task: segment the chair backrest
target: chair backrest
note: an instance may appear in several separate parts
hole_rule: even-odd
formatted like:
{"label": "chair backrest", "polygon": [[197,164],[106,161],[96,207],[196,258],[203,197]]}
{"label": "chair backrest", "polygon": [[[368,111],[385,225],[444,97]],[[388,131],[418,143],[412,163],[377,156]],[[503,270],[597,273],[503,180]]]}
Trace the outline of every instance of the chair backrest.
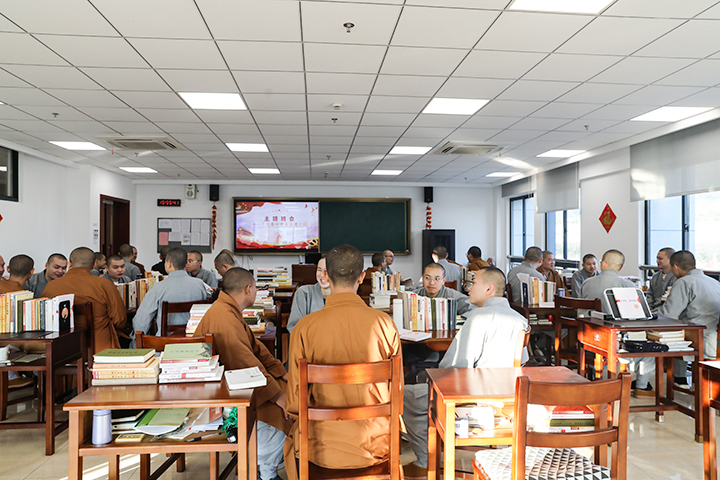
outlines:
{"label": "chair backrest", "polygon": [[[307,359],[299,359],[299,410],[298,414],[300,442],[299,475],[300,480],[307,480],[309,476],[309,450],[308,425],[309,421],[345,421],[385,417],[389,418],[390,451],[388,453],[389,477],[394,480],[400,480],[400,414],[402,403],[402,392],[403,376],[401,356],[394,356],[390,359],[382,362],[334,365],[309,364]],[[389,384],[390,394],[389,403],[351,407],[337,407],[309,406],[308,384],[337,384],[346,385],[384,383]]]}
{"label": "chair backrest", "polygon": [[531,332],[530,328],[527,331],[521,330],[518,334],[515,350],[514,367],[522,367],[522,360],[525,349],[528,346]]}
{"label": "chair backrest", "polygon": [[507,296],[508,301],[512,303],[513,301],[513,291],[512,287],[510,283],[508,283],[506,284],[505,293],[506,298]]}
{"label": "chair backrest", "polygon": [[165,346],[169,344],[190,343],[210,343],[212,346],[212,351],[213,355],[216,353],[213,338],[213,334],[206,334],[202,337],[160,337],[152,335],[146,335],[141,331],[135,331],[136,343],[137,348],[152,348],[158,351],[164,351]]}
{"label": "chair backrest", "polygon": [[458,284],[457,280],[453,280],[455,281],[446,281],[445,283],[445,287],[457,290]]}
{"label": "chair backrest", "polygon": [[185,328],[185,325],[168,325],[168,315],[174,313],[188,313],[194,304],[207,304],[211,303],[211,299],[204,299],[204,300],[184,302],[171,302],[163,301],[161,307],[162,312],[161,314],[160,331],[162,336],[164,337],[176,330],[181,328]]}
{"label": "chair backrest", "polygon": [[88,350],[87,359],[89,368],[92,368],[93,360],[93,355],[98,352],[95,352],[95,336],[94,321],[92,304],[90,301],[83,304],[73,304],[74,325],[79,326],[82,322],[78,323],[79,317],[84,319],[87,350]]}
{"label": "chair backrest", "polygon": [[[570,308],[575,310],[577,313],[577,309],[587,309],[601,311],[602,309],[602,305],[600,299],[581,299],[564,296],[555,295],[554,299],[555,311],[555,318],[560,318],[562,313],[561,310]],[[565,318],[573,318],[577,315],[570,317],[564,315]]]}
{"label": "chair backrest", "polygon": [[360,285],[358,289],[358,295],[362,297],[367,296],[369,296],[372,292],[372,278],[368,275],[367,274],[365,278],[363,281]]}
{"label": "chair backrest", "polygon": [[[584,383],[559,383],[531,382],[527,376],[518,377],[516,381],[515,400],[515,410],[513,428],[512,479],[525,479],[525,450],[527,446],[557,448],[596,447],[595,463],[602,465],[606,456],[606,444],[613,444],[611,467],[613,479],[626,480],[627,442],[631,380],[631,374],[621,373],[616,379]],[[559,406],[590,406],[595,413],[595,426],[593,431],[562,433],[527,432],[528,404]],[[608,423],[608,404],[613,408],[612,423]]]}

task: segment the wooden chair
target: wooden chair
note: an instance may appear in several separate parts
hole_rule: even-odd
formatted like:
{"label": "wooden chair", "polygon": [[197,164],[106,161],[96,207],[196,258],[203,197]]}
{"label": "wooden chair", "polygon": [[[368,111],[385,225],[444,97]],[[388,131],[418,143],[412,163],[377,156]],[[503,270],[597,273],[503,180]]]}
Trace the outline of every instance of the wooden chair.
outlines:
{"label": "wooden chair", "polygon": [[[12,380],[8,380],[8,372],[0,372],[0,421],[7,419],[7,408],[8,406],[35,400],[37,398],[40,403],[42,400],[39,395],[38,383],[35,378],[22,377]],[[18,391],[32,387],[32,393],[10,400],[8,398],[10,392]],[[38,404],[38,422],[40,422],[42,410]]]}
{"label": "wooden chair", "polygon": [[[513,425],[513,448],[479,451],[473,464],[476,479],[488,480],[506,477],[509,464],[511,471],[511,480],[526,479],[526,471],[543,471],[543,478],[565,478],[561,472],[571,463],[577,476],[580,470],[588,472],[587,478],[608,478],[626,480],[629,406],[631,379],[630,373],[621,373],[617,379],[568,385],[540,382],[530,382],[526,376],[516,378],[515,409]],[[595,430],[569,433],[549,433],[528,431],[528,404],[559,406],[590,406],[595,413]],[[595,465],[569,448],[595,446]],[[609,473],[607,467],[607,444],[612,444],[612,455]],[[608,403],[612,408],[612,423],[608,423]],[[597,475],[598,470],[603,470],[607,476]],[[547,451],[537,447],[550,447]],[[596,474],[589,475],[590,470]]]}
{"label": "wooden chair", "polygon": [[367,276],[366,277],[360,285],[358,289],[358,295],[362,297],[368,297],[369,299],[369,296],[372,292],[372,279]]}
{"label": "wooden chair", "polygon": [[161,309],[160,330],[161,336],[165,337],[179,329],[184,329],[186,325],[168,325],[168,315],[174,313],[189,313],[193,305],[198,304],[207,304],[211,303],[209,298],[204,300],[184,302],[162,302]]}
{"label": "wooden chair", "polygon": [[523,354],[525,350],[529,343],[531,332],[530,328],[526,331],[521,331],[519,332],[516,344],[515,351],[514,367],[522,367],[522,362]]}
{"label": "wooden chair", "polygon": [[[87,349],[87,359],[86,364],[88,369],[92,369],[95,350],[95,335],[93,309],[91,301],[83,304],[73,304],[74,324],[76,328],[85,328],[86,343]],[[66,365],[55,369],[56,376],[63,376],[69,378],[77,377],[77,360],[75,363]],[[86,389],[90,386],[92,376],[86,373],[85,377]],[[42,378],[43,372],[39,372],[38,379],[41,391],[43,383]],[[64,392],[72,390],[72,384],[65,383]]]}
{"label": "wooden chair", "polygon": [[[309,364],[306,359],[299,359],[299,460],[298,471],[300,480],[348,478],[359,479],[383,479],[400,480],[400,414],[402,403],[402,387],[403,377],[401,356],[394,356],[389,360],[372,363],[329,365]],[[387,460],[380,464],[362,469],[324,469],[309,462],[309,439],[307,434],[309,421],[344,421],[375,418],[384,417],[389,418],[390,445]],[[390,401],[384,404],[341,408],[324,408],[320,405],[309,406],[308,384],[335,384],[354,385],[388,382],[390,390]]]}
{"label": "wooden chair", "polygon": [[510,283],[507,283],[506,286],[505,291],[505,295],[509,302],[513,303],[513,291],[512,287]]}
{"label": "wooden chair", "polygon": [[457,280],[455,280],[450,282],[446,281],[445,283],[445,287],[450,288],[456,290],[458,290],[458,287],[457,289],[458,284]]}
{"label": "wooden chair", "polygon": [[288,319],[291,309],[291,303],[287,302],[275,301],[276,311],[276,356],[283,364],[287,362],[289,343],[289,332],[287,328]]}
{"label": "wooden chair", "polygon": [[[577,333],[577,329],[578,325],[576,319],[578,309],[587,309],[601,311],[602,308],[600,299],[580,299],[556,295],[554,299],[555,311],[553,322],[555,330],[555,365],[560,367],[562,358],[576,363],[578,363],[579,359]],[[562,332],[564,328],[568,330],[568,338],[569,344],[567,349],[561,348]],[[563,309],[567,310],[569,308],[575,311],[573,316],[562,315]]]}

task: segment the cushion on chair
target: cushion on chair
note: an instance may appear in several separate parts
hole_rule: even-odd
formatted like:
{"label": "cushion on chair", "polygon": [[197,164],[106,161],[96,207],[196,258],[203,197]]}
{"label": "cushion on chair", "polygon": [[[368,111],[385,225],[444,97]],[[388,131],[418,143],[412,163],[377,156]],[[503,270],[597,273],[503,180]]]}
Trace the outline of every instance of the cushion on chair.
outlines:
{"label": "cushion on chair", "polygon": [[[548,448],[526,447],[526,480],[549,480],[553,479],[570,480],[602,480],[611,478],[610,469],[602,466],[595,465],[587,458],[570,449],[556,449]],[[510,480],[511,476],[512,448],[504,448],[492,450],[481,450],[476,453],[476,462],[485,475],[494,480]]]}

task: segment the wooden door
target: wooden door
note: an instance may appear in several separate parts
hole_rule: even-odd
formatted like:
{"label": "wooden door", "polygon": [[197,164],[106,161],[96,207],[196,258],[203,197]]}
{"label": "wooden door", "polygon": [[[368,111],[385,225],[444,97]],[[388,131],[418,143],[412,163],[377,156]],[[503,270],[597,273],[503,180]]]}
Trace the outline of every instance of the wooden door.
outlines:
{"label": "wooden door", "polygon": [[130,219],[130,201],[123,199],[102,195],[100,195],[100,251],[107,256],[118,253],[119,248],[122,244],[129,243]]}

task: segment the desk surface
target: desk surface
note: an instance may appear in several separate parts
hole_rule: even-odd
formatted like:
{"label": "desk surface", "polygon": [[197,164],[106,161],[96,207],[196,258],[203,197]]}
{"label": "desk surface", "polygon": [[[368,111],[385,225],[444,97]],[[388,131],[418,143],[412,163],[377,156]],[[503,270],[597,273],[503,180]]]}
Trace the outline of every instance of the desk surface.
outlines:
{"label": "desk surface", "polygon": [[670,330],[702,329],[706,328],[705,326],[691,323],[687,321],[673,319],[665,317],[660,317],[655,320],[605,320],[589,317],[581,317],[576,320],[597,326],[612,329],[619,329],[625,331]]}

